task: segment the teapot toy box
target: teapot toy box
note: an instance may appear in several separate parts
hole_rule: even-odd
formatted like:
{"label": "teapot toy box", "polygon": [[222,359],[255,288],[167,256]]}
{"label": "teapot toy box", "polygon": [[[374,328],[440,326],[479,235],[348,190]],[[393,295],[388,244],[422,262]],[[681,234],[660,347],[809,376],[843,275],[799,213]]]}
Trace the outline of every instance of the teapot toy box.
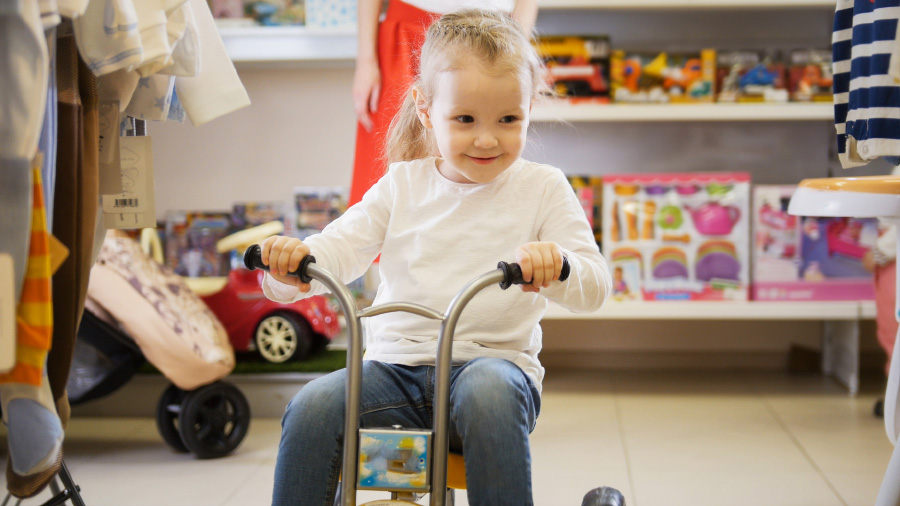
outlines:
{"label": "teapot toy box", "polygon": [[755,300],[870,300],[874,298],[872,274],[863,267],[862,259],[874,246],[878,236],[877,220],[873,218],[864,219],[833,217],[802,217],[789,215],[786,210],[791,197],[796,189],[796,185],[756,185],[753,192],[753,245],[752,293]]}
{"label": "teapot toy box", "polygon": [[743,172],[624,174],[605,175],[603,191],[603,252],[609,262],[613,277],[613,300],[747,300],[749,288],[749,217],[750,175]]}

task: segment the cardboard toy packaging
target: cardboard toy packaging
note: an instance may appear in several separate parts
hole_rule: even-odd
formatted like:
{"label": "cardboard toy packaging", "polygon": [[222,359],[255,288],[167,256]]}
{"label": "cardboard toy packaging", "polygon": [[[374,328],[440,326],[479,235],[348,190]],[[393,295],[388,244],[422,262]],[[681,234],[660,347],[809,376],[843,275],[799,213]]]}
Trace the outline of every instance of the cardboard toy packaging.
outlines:
{"label": "cardboard toy packaging", "polygon": [[713,102],[715,97],[716,51],[712,49],[705,49],[696,53],[666,53],[629,52],[622,50],[612,50],[610,63],[613,97],[615,102],[664,103],[670,102],[677,103]]}
{"label": "cardboard toy packaging", "polygon": [[799,50],[791,52],[789,71],[789,81],[791,100],[803,102],[833,102],[833,79],[831,50],[825,50]]}
{"label": "cardboard toy packaging", "polygon": [[699,173],[604,175],[603,220],[603,251],[614,275],[614,300],[747,300],[749,283],[749,217],[750,175],[742,172]]}
{"label": "cardboard toy packaging", "polygon": [[724,51],[718,53],[717,72],[717,102],[788,102],[789,96],[785,67],[776,54],[764,55],[757,51]]}
{"label": "cardboard toy packaging", "polygon": [[862,259],[874,245],[878,235],[876,219],[801,217],[789,215],[786,210],[791,196],[796,189],[796,185],[759,185],[754,188],[753,209],[753,254],[752,291],[754,300],[870,300],[874,298],[872,275],[862,266]]}
{"label": "cardboard toy packaging", "polygon": [[557,95],[574,100],[586,100],[598,102],[608,102],[610,95],[610,43],[608,37],[599,35],[591,36],[542,36],[536,41],[536,46],[547,67],[549,84]]}

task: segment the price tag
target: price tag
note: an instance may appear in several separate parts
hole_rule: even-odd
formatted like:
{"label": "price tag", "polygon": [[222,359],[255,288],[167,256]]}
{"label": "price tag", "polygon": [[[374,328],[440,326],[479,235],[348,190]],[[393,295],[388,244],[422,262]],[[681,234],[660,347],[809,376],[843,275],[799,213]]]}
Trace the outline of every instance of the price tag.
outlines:
{"label": "price tag", "polygon": [[15,351],[16,347],[16,321],[15,314],[16,306],[14,280],[13,258],[10,254],[0,253],[0,373],[8,372],[14,366],[16,359]]}
{"label": "price tag", "polygon": [[122,193],[102,195],[102,201],[105,227],[119,229],[154,228],[156,223],[153,165],[152,160],[152,147],[150,137],[142,136],[122,137],[119,140],[122,188]]}

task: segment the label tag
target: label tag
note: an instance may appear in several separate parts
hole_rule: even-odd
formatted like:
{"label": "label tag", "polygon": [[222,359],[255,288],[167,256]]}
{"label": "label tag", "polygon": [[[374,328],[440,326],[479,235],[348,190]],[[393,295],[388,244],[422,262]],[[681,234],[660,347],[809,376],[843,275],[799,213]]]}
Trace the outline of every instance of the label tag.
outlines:
{"label": "label tag", "polygon": [[13,259],[11,255],[4,253],[0,253],[0,373],[6,373],[14,367],[16,360],[16,303],[15,296]]}
{"label": "label tag", "polygon": [[101,195],[116,194],[123,191],[122,184],[119,141],[120,137],[120,121],[119,100],[101,100],[99,104],[99,186]]}
{"label": "label tag", "polygon": [[102,200],[104,223],[107,228],[125,229],[156,228],[154,182],[151,138],[146,136],[119,137],[122,193],[104,194]]}

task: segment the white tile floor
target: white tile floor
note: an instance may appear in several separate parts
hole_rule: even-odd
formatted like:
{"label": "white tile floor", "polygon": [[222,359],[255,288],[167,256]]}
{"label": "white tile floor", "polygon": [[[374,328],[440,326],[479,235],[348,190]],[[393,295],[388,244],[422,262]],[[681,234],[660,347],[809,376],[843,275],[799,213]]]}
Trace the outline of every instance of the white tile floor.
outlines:
{"label": "white tile floor", "polygon": [[[827,378],[780,373],[656,372],[578,372],[549,370],[544,389],[542,413],[532,439],[535,504],[542,506],[578,506],[585,491],[600,485],[613,485],[623,492],[629,506],[723,505],[872,506],[892,449],[881,422],[870,411],[882,385],[878,377],[864,382],[861,395],[849,397],[843,388]],[[80,418],[71,420],[65,447],[66,460],[88,506],[252,506],[269,504],[280,427],[277,418],[254,418],[248,436],[232,456],[207,462],[171,452],[162,441],[151,418]],[[51,495],[46,491],[22,505],[40,504]],[[0,456],[5,461],[6,437],[0,428]],[[360,493],[360,502],[384,497]],[[462,496],[456,504],[468,504]]]}

